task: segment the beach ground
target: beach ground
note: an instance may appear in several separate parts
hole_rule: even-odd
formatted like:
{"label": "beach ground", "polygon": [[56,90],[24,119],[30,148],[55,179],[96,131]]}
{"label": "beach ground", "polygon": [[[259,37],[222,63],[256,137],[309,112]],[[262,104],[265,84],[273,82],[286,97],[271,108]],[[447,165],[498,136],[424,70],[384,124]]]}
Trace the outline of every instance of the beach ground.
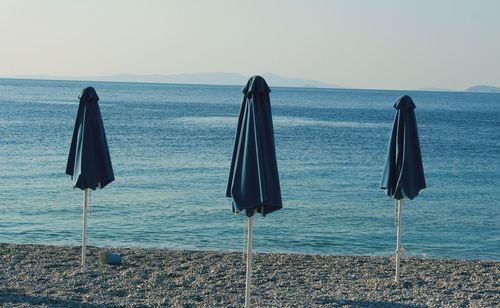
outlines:
{"label": "beach ground", "polygon": [[[0,244],[0,305],[7,307],[130,307],[143,306],[186,307],[242,307],[244,303],[245,273],[245,263],[242,253],[140,249],[130,248],[108,249],[89,247],[87,257],[87,271],[83,274],[80,269],[80,247],[63,247],[32,245]],[[254,255],[252,301],[254,307],[498,307],[500,303],[500,262],[402,258],[401,283],[394,283],[394,260],[387,257],[337,256],[290,254],[270,254],[258,253]],[[121,254],[124,262],[121,266],[101,265],[99,256],[101,251],[111,251]]]}

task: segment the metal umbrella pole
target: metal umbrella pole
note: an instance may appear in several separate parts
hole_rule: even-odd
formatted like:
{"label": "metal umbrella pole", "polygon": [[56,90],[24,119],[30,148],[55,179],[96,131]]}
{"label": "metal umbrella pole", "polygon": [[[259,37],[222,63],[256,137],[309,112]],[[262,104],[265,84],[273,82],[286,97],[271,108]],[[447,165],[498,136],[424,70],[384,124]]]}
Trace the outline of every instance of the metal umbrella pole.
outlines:
{"label": "metal umbrella pole", "polygon": [[396,256],[396,265],[395,282],[399,282],[400,276],[400,261],[402,252],[401,243],[401,216],[403,200],[402,199],[398,199],[397,201],[396,199],[397,207],[396,205],[397,226],[397,235]]}
{"label": "metal umbrella pole", "polygon": [[87,221],[87,211],[88,205],[90,201],[90,189],[88,188],[83,190],[83,221],[82,242],[82,258],[81,263],[82,267],[82,271],[83,273],[86,269],[86,241]]}
{"label": "metal umbrella pole", "polygon": [[249,221],[248,228],[247,252],[246,277],[246,281],[245,302],[245,308],[249,308],[250,306],[251,298],[251,283],[252,261],[252,249],[253,233],[253,229],[254,215],[250,217],[249,216],[248,221]]}

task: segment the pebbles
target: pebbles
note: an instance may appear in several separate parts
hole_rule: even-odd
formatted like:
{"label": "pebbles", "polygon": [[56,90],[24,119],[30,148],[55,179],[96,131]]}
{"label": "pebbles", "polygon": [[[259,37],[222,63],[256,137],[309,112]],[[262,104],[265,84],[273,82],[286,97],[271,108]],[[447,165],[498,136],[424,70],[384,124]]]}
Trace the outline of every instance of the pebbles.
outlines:
{"label": "pebbles", "polygon": [[[87,305],[99,307],[147,306],[190,307],[194,306],[221,307],[240,307],[244,305],[245,267],[241,253],[159,250],[124,248],[112,250],[123,256],[123,266],[100,265],[99,253],[104,249],[88,247],[87,272],[80,273],[80,248],[30,245],[0,244],[0,305],[10,307],[30,306],[67,307],[83,307]],[[492,307],[500,305],[500,262],[421,259],[415,258],[403,258],[401,266],[401,283],[393,283],[394,265],[392,258],[382,257],[327,256],[292,254],[255,254],[254,261],[252,302],[255,306],[266,307],[312,306],[323,307],[396,307],[400,305],[414,307],[437,306],[450,306]]]}

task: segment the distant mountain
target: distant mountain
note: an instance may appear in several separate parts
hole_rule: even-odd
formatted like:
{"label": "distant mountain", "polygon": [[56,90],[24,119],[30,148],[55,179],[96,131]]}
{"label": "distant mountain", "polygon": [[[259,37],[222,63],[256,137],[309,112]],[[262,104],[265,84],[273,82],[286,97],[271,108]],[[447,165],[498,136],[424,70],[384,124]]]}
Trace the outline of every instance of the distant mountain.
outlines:
{"label": "distant mountain", "polygon": [[[94,78],[105,81],[141,82],[162,83],[189,84],[205,84],[228,85],[244,85],[250,76],[246,76],[236,73],[219,73],[216,72],[212,73],[177,74],[169,75],[136,75],[124,74],[99,77]],[[280,87],[307,87],[330,88],[335,88],[336,86],[319,81],[306,79],[285,77],[269,73],[261,75],[271,87],[275,86]]]}
{"label": "distant mountain", "polygon": [[436,92],[455,92],[456,90],[449,89],[443,88],[429,87],[427,88],[420,88],[416,90],[419,91]]}
{"label": "distant mountain", "polygon": [[158,83],[188,84],[207,84],[230,85],[240,85],[245,82],[247,78],[245,76],[235,73],[200,73],[198,74],[177,74],[167,75],[155,74],[145,75],[123,74],[89,77],[93,80],[121,82],[135,82]]}
{"label": "distant mountain", "polygon": [[[99,81],[122,82],[166,83],[179,84],[195,84],[218,85],[234,85],[243,86],[251,76],[247,76],[236,73],[226,73],[215,72],[211,73],[177,74],[168,75],[156,74],[145,75],[125,74],[121,74],[102,76],[52,76],[42,75],[16,76],[16,78],[45,79],[72,80]],[[303,87],[326,88],[338,88],[338,86],[319,81],[307,79],[285,77],[269,73],[260,75],[265,78],[270,87]]]}
{"label": "distant mountain", "polygon": [[[484,85],[477,85],[479,86],[474,86],[469,88],[465,90],[463,90],[465,92],[488,93],[500,93],[500,89],[499,87]],[[450,89],[440,88],[428,87],[430,88],[420,88],[416,90],[418,91],[422,91],[441,92],[454,92],[461,91],[461,90],[454,90]]]}
{"label": "distant mountain", "polygon": [[284,77],[270,73],[266,73],[261,75],[267,82],[271,86],[294,87],[302,87],[306,88],[310,87],[315,88],[339,88],[339,86],[334,85],[319,81],[307,79],[297,78]]}
{"label": "distant mountain", "polygon": [[500,89],[499,87],[484,85],[477,85],[479,86],[474,86],[469,88],[464,91],[468,92],[472,92],[489,93],[500,93]]}

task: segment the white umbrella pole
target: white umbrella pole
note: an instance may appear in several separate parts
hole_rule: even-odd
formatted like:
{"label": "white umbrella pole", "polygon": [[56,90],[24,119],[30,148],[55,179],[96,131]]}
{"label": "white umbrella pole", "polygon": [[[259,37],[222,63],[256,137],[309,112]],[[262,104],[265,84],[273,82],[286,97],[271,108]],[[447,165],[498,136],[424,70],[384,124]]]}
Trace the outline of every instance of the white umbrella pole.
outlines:
{"label": "white umbrella pole", "polygon": [[243,245],[242,262],[245,262],[245,258],[247,249],[247,219],[246,214],[243,219],[244,232]]}
{"label": "white umbrella pole", "polygon": [[82,242],[82,271],[83,273],[86,269],[86,240],[87,220],[87,210],[89,199],[90,191],[89,187],[83,191],[84,196],[83,199],[83,221]]}
{"label": "white umbrella pole", "polygon": [[397,214],[397,236],[396,257],[396,265],[395,282],[399,282],[400,276],[400,260],[402,251],[401,246],[401,216],[403,199],[400,199],[396,201],[397,203],[396,216]]}
{"label": "white umbrella pole", "polygon": [[245,304],[245,308],[249,308],[250,306],[250,301],[251,283],[252,261],[252,249],[253,231],[253,227],[254,215],[248,218],[249,223],[248,226],[247,255],[246,277],[246,283]]}

